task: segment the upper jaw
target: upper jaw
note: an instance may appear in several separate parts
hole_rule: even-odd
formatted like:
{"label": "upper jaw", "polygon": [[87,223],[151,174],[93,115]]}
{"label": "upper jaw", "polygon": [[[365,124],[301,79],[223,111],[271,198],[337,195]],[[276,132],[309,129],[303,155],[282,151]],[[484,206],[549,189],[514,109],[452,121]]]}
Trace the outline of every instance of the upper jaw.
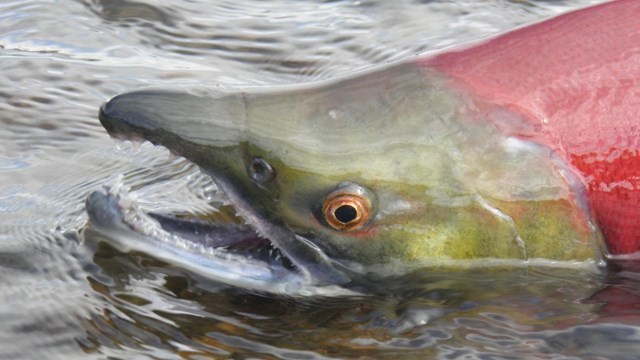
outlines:
{"label": "upper jaw", "polygon": [[171,134],[178,138],[200,145],[224,146],[237,144],[241,140],[242,132],[240,124],[244,115],[242,96],[216,88],[189,86],[169,87],[150,87],[117,95],[102,105],[99,114],[100,121],[111,136],[128,138],[135,137],[166,146],[162,138],[162,134]]}

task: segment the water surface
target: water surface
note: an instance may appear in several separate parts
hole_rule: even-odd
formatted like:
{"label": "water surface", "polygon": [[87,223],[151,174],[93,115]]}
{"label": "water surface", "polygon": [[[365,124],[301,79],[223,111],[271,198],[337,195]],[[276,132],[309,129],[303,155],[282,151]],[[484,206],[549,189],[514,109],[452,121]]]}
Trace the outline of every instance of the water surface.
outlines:
{"label": "water surface", "polygon": [[25,1],[0,2],[0,213],[0,359],[146,358],[157,359],[256,358],[313,359],[317,358],[570,359],[635,359],[640,349],[640,266],[633,261],[615,263],[607,276],[578,270],[538,269],[504,272],[417,274],[386,285],[387,293],[353,297],[296,299],[249,292],[206,280],[142,254],[119,252],[82,230],[86,223],[84,197],[121,174],[140,204],[148,210],[184,210],[205,212],[217,208],[233,215],[217,192],[215,184],[186,161],[169,156],[166,150],[111,141],[97,120],[98,105],[114,94],[150,84],[197,83],[251,85],[289,84],[341,76],[357,70],[470,41],[598,1],[589,0],[545,1],[470,0],[466,1],[177,1],[127,1],[123,0]]}

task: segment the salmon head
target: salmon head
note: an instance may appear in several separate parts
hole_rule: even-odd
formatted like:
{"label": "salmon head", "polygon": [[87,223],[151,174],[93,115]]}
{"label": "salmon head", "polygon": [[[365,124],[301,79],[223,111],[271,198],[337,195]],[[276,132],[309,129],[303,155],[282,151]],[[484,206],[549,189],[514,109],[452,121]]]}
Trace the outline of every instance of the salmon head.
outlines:
{"label": "salmon head", "polygon": [[[436,267],[485,263],[489,260],[526,263],[542,259],[556,262],[599,261],[602,255],[601,236],[592,223],[579,178],[551,149],[511,135],[488,119],[486,111],[469,96],[454,89],[440,73],[406,62],[340,79],[296,86],[243,88],[193,86],[143,89],[116,96],[101,107],[100,121],[112,136],[124,139],[143,139],[164,147],[194,163],[216,180],[250,227],[276,247],[297,272],[318,283],[343,283],[375,266],[397,269],[414,265]],[[509,122],[511,114],[496,115]]]}

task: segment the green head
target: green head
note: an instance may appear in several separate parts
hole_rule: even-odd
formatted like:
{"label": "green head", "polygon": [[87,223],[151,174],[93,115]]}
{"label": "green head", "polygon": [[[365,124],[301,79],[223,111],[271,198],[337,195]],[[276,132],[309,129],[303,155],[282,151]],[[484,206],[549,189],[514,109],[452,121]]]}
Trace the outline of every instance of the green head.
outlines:
{"label": "green head", "polygon": [[101,122],[114,137],[142,138],[163,146],[192,161],[216,179],[244,217],[298,266],[315,275],[337,268],[348,269],[370,265],[439,265],[465,259],[504,259],[599,260],[601,255],[600,236],[591,224],[588,210],[582,203],[578,184],[565,164],[547,148],[505,135],[464,95],[453,90],[448,81],[435,72],[406,63],[344,79],[299,86],[275,88],[226,89],[218,87],[150,88],[117,96],[102,107]]}

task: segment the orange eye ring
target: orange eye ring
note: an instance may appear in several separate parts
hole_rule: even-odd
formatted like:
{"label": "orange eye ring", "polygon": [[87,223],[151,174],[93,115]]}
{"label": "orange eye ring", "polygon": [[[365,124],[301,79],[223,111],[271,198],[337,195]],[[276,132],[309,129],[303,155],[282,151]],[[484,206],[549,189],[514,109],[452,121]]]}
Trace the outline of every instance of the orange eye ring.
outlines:
{"label": "orange eye ring", "polygon": [[[353,231],[361,229],[365,226],[372,216],[373,211],[371,202],[364,189],[354,184],[350,184],[327,195],[322,205],[323,215],[325,220],[329,226],[336,230],[345,231]],[[358,191],[348,191],[355,185]]]}

